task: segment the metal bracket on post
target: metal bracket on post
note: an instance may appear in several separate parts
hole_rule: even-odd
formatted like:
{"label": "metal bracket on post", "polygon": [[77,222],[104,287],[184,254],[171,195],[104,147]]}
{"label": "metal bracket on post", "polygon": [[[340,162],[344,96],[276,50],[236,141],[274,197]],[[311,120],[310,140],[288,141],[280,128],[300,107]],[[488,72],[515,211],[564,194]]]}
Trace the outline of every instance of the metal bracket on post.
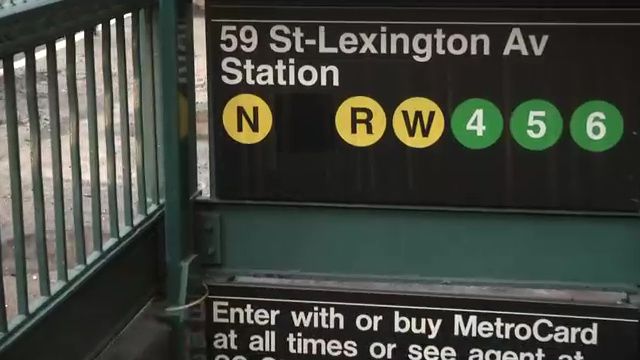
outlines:
{"label": "metal bracket on post", "polygon": [[189,309],[202,303],[208,294],[206,285],[203,291],[201,284],[203,284],[202,277],[198,270],[200,269],[197,255],[192,255],[181,263],[179,296],[180,300],[180,305],[174,305],[170,306],[165,309],[166,315],[178,317],[178,321],[184,321],[186,317],[186,311]]}
{"label": "metal bracket on post", "polygon": [[[208,287],[203,280],[197,255],[192,255],[180,263],[180,267],[178,297],[178,301],[167,306],[159,317],[173,327],[174,335],[178,339],[177,347],[173,350],[179,359],[188,358],[188,354],[194,351],[193,346],[203,348],[202,344],[193,344],[193,338],[203,338],[204,304],[209,294]],[[202,348],[198,351],[204,351]]]}
{"label": "metal bracket on post", "polygon": [[201,213],[196,215],[196,223],[195,236],[199,252],[202,257],[201,262],[210,265],[220,265],[222,262],[222,223],[220,214],[212,213]]}

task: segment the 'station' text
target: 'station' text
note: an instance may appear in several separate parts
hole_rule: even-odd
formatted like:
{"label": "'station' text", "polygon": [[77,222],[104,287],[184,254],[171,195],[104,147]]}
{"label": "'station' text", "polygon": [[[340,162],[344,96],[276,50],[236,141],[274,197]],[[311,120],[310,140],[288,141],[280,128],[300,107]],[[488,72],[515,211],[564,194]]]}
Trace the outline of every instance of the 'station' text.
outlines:
{"label": "'station' text", "polygon": [[[224,54],[221,61],[221,80],[227,85],[294,86],[340,86],[340,65],[330,63],[337,59],[347,59],[358,56],[407,58],[418,63],[426,63],[438,56],[456,56],[487,57],[497,52],[503,56],[542,57],[549,44],[549,35],[541,32],[529,33],[518,26],[509,28],[501,39],[492,41],[490,34],[475,32],[451,32],[437,26],[428,31],[421,31],[422,27],[415,26],[416,31],[396,30],[393,25],[379,26],[372,30],[344,31],[337,25],[292,26],[283,24],[272,24],[264,34],[253,24],[231,24],[221,23],[219,27],[219,48]],[[264,63],[253,56],[262,52],[262,59],[266,52],[271,60]],[[305,61],[309,54],[322,57],[315,60],[328,60],[311,62]]]}

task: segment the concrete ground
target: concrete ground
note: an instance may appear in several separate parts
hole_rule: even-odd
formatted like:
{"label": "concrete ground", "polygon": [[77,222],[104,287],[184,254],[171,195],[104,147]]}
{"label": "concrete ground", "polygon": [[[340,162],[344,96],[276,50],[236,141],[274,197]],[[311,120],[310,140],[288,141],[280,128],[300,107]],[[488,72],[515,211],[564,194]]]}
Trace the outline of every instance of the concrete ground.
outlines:
{"label": "concrete ground", "polygon": [[[34,207],[32,186],[29,129],[26,99],[25,72],[17,55],[16,82],[18,106],[22,185],[22,196],[27,254],[28,289],[30,300],[40,297],[34,230]],[[0,176],[0,233],[2,256],[2,270],[8,314],[10,319],[16,316],[15,270],[13,230],[12,195],[10,188],[3,78],[0,74]],[[42,177],[44,188],[46,231],[50,278],[52,285],[57,280],[54,231],[54,209],[49,107],[48,101],[46,64],[44,58],[37,60],[36,80],[42,148]],[[91,232],[92,224],[88,132],[86,100],[87,96],[84,49],[84,38],[76,34],[76,62],[80,117],[80,144],[85,241],[87,253],[93,251]],[[57,51],[62,153],[63,165],[64,201],[67,241],[67,257],[70,269],[75,265],[75,233],[73,228],[69,122],[65,65],[65,49],[61,48]],[[206,132],[206,62],[203,8],[196,6],[194,23],[196,84],[198,119],[198,161],[199,185],[208,195],[208,170]],[[108,220],[106,151],[103,114],[103,100],[104,92],[102,80],[101,35],[99,30],[94,37],[97,89],[98,124],[102,229],[104,242],[108,239]],[[122,214],[122,181],[123,177],[120,129],[120,124],[115,37],[115,27],[112,26],[112,68],[114,87],[114,120],[119,213]],[[130,45],[130,18],[125,21],[126,26],[128,74],[129,118],[134,209],[137,191],[136,186],[133,109],[133,84]],[[122,227],[122,215],[120,221]]]}

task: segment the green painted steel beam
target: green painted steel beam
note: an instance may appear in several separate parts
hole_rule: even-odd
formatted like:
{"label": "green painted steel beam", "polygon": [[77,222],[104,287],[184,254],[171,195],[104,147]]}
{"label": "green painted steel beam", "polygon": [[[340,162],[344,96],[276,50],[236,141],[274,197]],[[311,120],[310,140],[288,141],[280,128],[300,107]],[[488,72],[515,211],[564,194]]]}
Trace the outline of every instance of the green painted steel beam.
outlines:
{"label": "green painted steel beam", "polygon": [[177,78],[176,43],[176,26],[177,4],[175,0],[160,0],[159,32],[163,40],[160,44],[161,59],[163,103],[165,143],[165,165],[167,173],[175,174],[166,178],[166,187],[173,190],[166,193],[166,212],[165,231],[167,240],[166,259],[169,269],[167,282],[169,302],[175,306],[179,300],[176,285],[180,283],[177,271],[180,263],[187,253],[181,239],[187,231],[185,218],[187,206],[184,188],[184,172],[181,173],[182,147],[186,134],[180,133],[180,120],[178,106],[179,98]]}
{"label": "green painted steel beam", "polygon": [[[203,216],[221,216],[223,269],[249,271],[319,273],[349,275],[368,275],[482,282],[557,284],[635,289],[640,282],[640,242],[638,238],[640,223],[635,218],[501,214],[483,213],[350,209],[306,207],[219,205],[200,203],[197,212]],[[197,233],[197,239],[206,239],[207,233]]]}
{"label": "green painted steel beam", "polygon": [[[189,189],[188,139],[189,135],[188,90],[183,81],[190,81],[180,77],[182,70],[179,60],[181,55],[179,44],[180,35],[178,24],[183,23],[187,17],[192,16],[190,3],[176,0],[160,0],[159,17],[159,45],[160,55],[162,107],[164,159],[165,173],[170,175],[165,178],[166,195],[165,200],[165,254],[167,270],[166,295],[169,306],[181,306],[186,299],[183,289],[185,288],[184,279],[180,276],[184,262],[193,252],[192,227],[191,222],[193,218],[191,196]],[[169,317],[172,327],[172,359],[186,359],[184,324],[182,317],[178,314]]]}
{"label": "green painted steel beam", "polygon": [[187,100],[186,106],[187,126],[188,129],[187,150],[189,190],[192,194],[198,191],[198,170],[197,147],[196,108],[196,98],[195,81],[194,26],[193,18],[192,1],[191,0],[184,2],[187,9],[178,24],[179,39],[178,48],[178,65],[180,69],[180,83]]}

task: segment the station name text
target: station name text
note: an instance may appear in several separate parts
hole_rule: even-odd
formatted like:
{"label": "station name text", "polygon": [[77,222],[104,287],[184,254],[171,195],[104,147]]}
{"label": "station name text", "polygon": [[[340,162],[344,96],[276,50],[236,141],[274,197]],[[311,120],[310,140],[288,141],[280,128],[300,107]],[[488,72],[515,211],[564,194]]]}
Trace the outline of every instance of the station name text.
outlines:
{"label": "station name text", "polygon": [[491,36],[485,33],[474,33],[448,32],[438,26],[429,32],[408,32],[404,26],[400,32],[392,26],[367,26],[372,30],[347,32],[336,29],[332,25],[302,26],[274,24],[264,33],[251,24],[224,24],[220,25],[219,48],[222,52],[221,65],[221,78],[224,83],[230,85],[291,86],[340,86],[340,68],[337,60],[366,60],[372,57],[407,58],[418,63],[427,63],[439,56],[468,56],[477,57],[490,56],[496,53],[506,56],[541,57],[549,46],[549,35],[537,31],[530,33],[525,29],[518,27],[508,28],[496,43],[500,45],[494,48]]}

